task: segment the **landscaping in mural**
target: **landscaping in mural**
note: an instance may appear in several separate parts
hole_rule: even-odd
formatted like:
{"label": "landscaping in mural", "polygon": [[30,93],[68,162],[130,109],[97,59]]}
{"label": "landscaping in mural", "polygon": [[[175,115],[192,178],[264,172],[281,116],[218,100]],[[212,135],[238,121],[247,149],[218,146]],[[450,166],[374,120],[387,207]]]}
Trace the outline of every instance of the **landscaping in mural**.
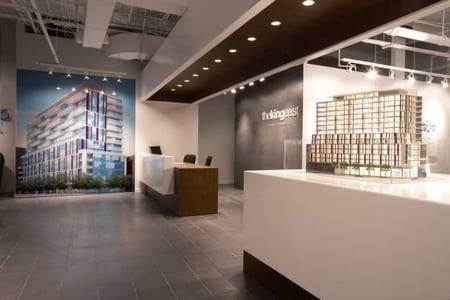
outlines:
{"label": "landscaping in mural", "polygon": [[92,76],[87,81],[84,76],[55,73],[50,75],[46,72],[23,70],[17,70],[17,117],[18,121],[16,138],[17,142],[17,192],[22,194],[90,192],[105,192],[131,190],[133,183],[132,170],[127,169],[127,158],[134,155],[135,80],[96,77]]}

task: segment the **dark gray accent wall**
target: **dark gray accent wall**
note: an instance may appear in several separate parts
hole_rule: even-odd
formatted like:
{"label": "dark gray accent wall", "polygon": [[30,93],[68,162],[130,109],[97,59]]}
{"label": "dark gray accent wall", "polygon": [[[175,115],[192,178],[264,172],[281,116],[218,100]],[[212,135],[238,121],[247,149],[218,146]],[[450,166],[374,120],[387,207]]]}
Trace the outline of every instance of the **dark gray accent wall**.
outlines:
{"label": "dark gray accent wall", "polygon": [[[258,82],[252,87],[248,87],[244,90],[239,90],[236,95],[235,106],[235,187],[243,189],[243,176],[244,170],[284,169],[285,140],[292,140],[300,142],[299,152],[296,156],[296,147],[289,143],[287,150],[290,158],[289,168],[301,168],[302,111],[303,103],[303,66],[299,66],[274,75],[268,78],[263,82]],[[294,114],[295,107],[298,107],[298,115],[284,118],[276,117],[284,114]],[[274,114],[274,109],[280,112]]]}

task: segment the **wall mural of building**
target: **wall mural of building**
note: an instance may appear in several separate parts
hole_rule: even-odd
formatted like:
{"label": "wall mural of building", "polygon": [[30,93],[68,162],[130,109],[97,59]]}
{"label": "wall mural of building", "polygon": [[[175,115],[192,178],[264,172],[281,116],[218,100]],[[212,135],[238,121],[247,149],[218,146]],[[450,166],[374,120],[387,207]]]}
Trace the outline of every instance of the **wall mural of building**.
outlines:
{"label": "wall mural of building", "polygon": [[[55,177],[59,174],[64,174],[69,182],[80,173],[102,177],[103,181],[113,174],[124,175],[126,158],[134,154],[134,132],[135,84],[134,80],[117,80],[112,78],[106,82],[103,78],[91,76],[89,80],[84,80],[82,76],[73,75],[69,78],[64,74],[55,73],[51,77],[45,72],[19,70],[17,78],[18,88],[18,120],[24,120],[23,124],[18,124],[17,139],[18,143],[17,152],[20,157],[20,163],[17,167],[19,176],[18,180],[29,181],[38,178],[44,179],[50,177]],[[38,78],[41,84],[30,84],[30,76]]]}
{"label": "wall mural of building", "polygon": [[348,174],[372,176],[386,176],[400,178],[416,178],[424,174],[426,163],[426,145],[422,145],[422,98],[401,90],[370,92],[339,96],[335,96],[332,101],[318,102],[316,108],[316,133],[312,137],[312,143],[307,146],[307,169],[320,171],[339,170]]}

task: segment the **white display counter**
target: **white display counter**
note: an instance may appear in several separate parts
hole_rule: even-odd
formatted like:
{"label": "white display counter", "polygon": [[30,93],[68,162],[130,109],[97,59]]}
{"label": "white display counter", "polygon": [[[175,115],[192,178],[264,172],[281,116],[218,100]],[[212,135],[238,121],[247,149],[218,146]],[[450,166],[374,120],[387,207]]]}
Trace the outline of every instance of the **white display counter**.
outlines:
{"label": "white display counter", "polygon": [[422,180],[397,183],[379,182],[359,178],[310,173],[298,170],[246,171],[244,183],[244,251],[317,297],[321,299],[343,300],[450,299],[450,176],[436,175]]}

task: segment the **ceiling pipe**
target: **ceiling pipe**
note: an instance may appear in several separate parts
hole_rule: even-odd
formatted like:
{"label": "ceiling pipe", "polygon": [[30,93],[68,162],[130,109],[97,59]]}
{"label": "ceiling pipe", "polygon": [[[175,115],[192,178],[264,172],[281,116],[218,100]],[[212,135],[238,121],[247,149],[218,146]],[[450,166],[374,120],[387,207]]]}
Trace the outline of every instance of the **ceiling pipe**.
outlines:
{"label": "ceiling pipe", "polygon": [[393,66],[377,63],[370,62],[359,60],[347,58],[341,58],[342,63],[343,62],[357,64],[367,66],[372,66],[376,68],[399,71],[404,72],[422,75],[430,75],[436,77],[447,78],[450,76],[446,74],[445,74],[429,72],[419,70],[400,67]]}
{"label": "ceiling pipe", "polygon": [[35,0],[29,0],[31,5],[38,20],[38,22],[45,37],[49,47],[53,55],[56,64],[59,64],[60,62],[54,47],[52,43],[46,27],[42,18],[42,16],[38,8],[37,4]]}
{"label": "ceiling pipe", "polygon": [[445,46],[450,47],[450,39],[445,36],[436,35],[425,32],[415,30],[402,27],[397,27],[395,28],[384,32],[384,33],[392,36],[396,36],[424,42],[435,44],[441,46]]}
{"label": "ceiling pipe", "polygon": [[391,48],[410,51],[429,55],[434,56],[444,57],[450,59],[450,53],[448,53],[437,51],[420,48],[403,45],[400,44],[387,42],[378,40],[370,39],[366,39],[361,42],[377,45],[379,46],[383,49]]}

